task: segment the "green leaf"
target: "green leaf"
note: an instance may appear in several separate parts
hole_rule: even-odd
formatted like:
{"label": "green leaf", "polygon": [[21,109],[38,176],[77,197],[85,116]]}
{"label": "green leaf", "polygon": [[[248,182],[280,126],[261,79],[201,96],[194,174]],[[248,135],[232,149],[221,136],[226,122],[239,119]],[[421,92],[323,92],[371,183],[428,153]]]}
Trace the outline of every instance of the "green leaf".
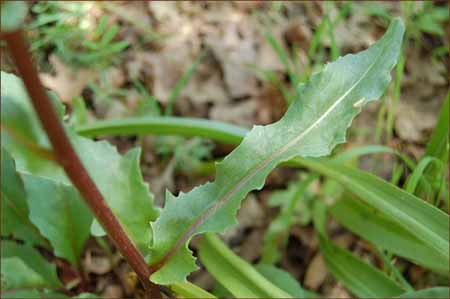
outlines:
{"label": "green leaf", "polygon": [[77,191],[71,186],[36,176],[23,174],[23,178],[28,198],[27,198],[30,210],[30,220],[37,226],[41,232],[50,242],[54,249],[55,255],[66,259],[75,265],[79,265],[79,259],[83,249],[85,241],[88,239],[90,226],[92,222],[92,215]]}
{"label": "green leaf", "polygon": [[[58,168],[56,164],[50,163],[41,156],[38,151],[32,149],[39,147],[49,149],[49,142],[41,127],[39,120],[34,111],[23,84],[19,78],[12,74],[1,72],[1,122],[2,128],[1,141],[2,145],[13,157],[16,162],[17,170],[25,172],[30,172],[39,175],[57,178],[63,178],[64,176],[62,169]],[[55,107],[59,112],[60,117],[62,114],[62,104],[54,100]],[[30,146],[24,146],[23,142],[27,142]]]}
{"label": "green leaf", "polygon": [[[151,238],[150,222],[156,219],[159,214],[158,209],[153,206],[153,196],[150,192],[148,186],[144,181],[140,169],[140,148],[132,149],[123,156],[120,155],[115,148],[105,141],[99,142],[94,142],[88,139],[71,134],[71,139],[76,151],[80,154],[81,158],[89,173],[98,187],[114,213],[119,219],[125,230],[141,251],[147,251]],[[94,235],[104,235],[103,229],[99,231],[100,225],[96,224],[93,228]]]}
{"label": "green leaf", "polygon": [[47,286],[45,279],[41,276],[24,262],[24,261],[17,257],[11,257],[7,258],[2,258],[1,263],[1,283],[2,291],[17,289],[34,288],[41,288]]}
{"label": "green leaf", "polygon": [[[27,298],[52,299],[50,298],[59,299],[70,298],[70,297],[64,294],[44,289],[44,290],[31,289],[29,290],[14,290],[6,292],[3,293],[5,299],[10,299],[14,298],[21,299]],[[72,298],[82,298],[84,297],[79,297],[84,294],[84,293]],[[98,296],[94,297],[89,297],[92,298],[98,298]]]}
{"label": "green leaf", "polygon": [[1,150],[1,235],[6,237],[11,236],[33,245],[40,245],[48,248],[48,243],[29,219],[29,211],[22,179],[16,170],[14,161],[8,152],[2,147]]}
{"label": "green leaf", "polygon": [[399,295],[405,291],[382,272],[369,264],[356,257],[348,251],[335,245],[328,239],[326,231],[327,215],[327,208],[322,201],[315,201],[313,218],[315,227],[318,233],[320,249],[328,269],[333,276],[347,288],[356,295],[363,298],[381,298]]}
{"label": "green leaf", "polygon": [[28,9],[27,4],[23,1],[2,1],[1,6],[1,32],[8,32],[16,30],[20,28],[24,22]]}
{"label": "green leaf", "polygon": [[220,163],[216,165],[216,180],[196,188],[186,194],[182,193],[176,198],[168,193],[165,207],[156,221],[152,223],[153,241],[150,252],[150,261],[158,270],[150,277],[154,283],[167,284],[183,281],[186,275],[197,268],[187,245],[192,236],[205,232],[219,232],[236,223],[235,215],[241,201],[249,191],[263,188],[265,178],[276,165],[297,156],[326,156],[336,145],[345,141],[345,133],[353,118],[360,112],[363,105],[380,97],[389,83],[391,70],[398,59],[404,30],[403,23],[398,19],[393,21],[383,38],[367,50],[355,55],[348,55],[326,66],[323,71],[312,76],[309,83],[300,87],[299,99],[293,103],[280,121],[268,126],[255,126],[246,136],[241,144]]}
{"label": "green leaf", "polygon": [[325,260],[328,269],[334,277],[353,293],[359,297],[364,298],[382,298],[395,296],[404,292],[404,290],[394,282],[387,277],[384,273],[354,256],[350,252],[335,245],[321,235],[320,238],[320,248]]}
{"label": "green leaf", "polygon": [[224,244],[218,237],[213,234],[208,233],[201,239],[199,247],[199,255],[202,262],[208,271],[214,278],[237,298],[292,298],[289,294],[276,286],[268,279],[261,274],[247,262],[239,257]]}
{"label": "green leaf", "polygon": [[179,283],[171,285],[170,286],[170,287],[174,293],[181,297],[176,297],[179,298],[197,298],[195,299],[204,298],[216,298],[216,297],[208,292],[197,286],[196,285],[189,282],[182,282],[184,283]]}
{"label": "green leaf", "polygon": [[211,138],[217,141],[227,144],[238,144],[247,133],[246,129],[230,124],[215,121],[200,119],[180,117],[136,117],[124,119],[95,121],[95,123],[77,127],[77,133],[83,136],[90,137],[109,134],[118,135],[142,135],[146,134],[167,135],[180,135],[188,137],[198,136],[207,138]]}
{"label": "green leaf", "polygon": [[439,299],[437,298],[448,299],[450,296],[450,289],[447,287],[432,287],[434,288],[430,288],[419,290],[412,292],[407,292],[399,296],[395,297],[396,298],[406,298],[411,299],[415,298],[422,299],[428,298]]}
{"label": "green leaf", "polygon": [[409,193],[369,173],[348,167],[328,161],[324,163],[311,160],[301,159],[300,163],[304,166],[310,169],[335,180],[340,183],[349,191],[384,215],[389,220],[397,224],[423,242],[434,256],[439,256],[439,262],[448,266],[449,260],[449,233],[448,229],[449,225],[449,216],[440,210]]}
{"label": "green leaf", "polygon": [[[139,159],[140,151],[136,149],[130,151],[122,157],[115,148],[104,141],[96,142],[75,134],[71,128],[67,126],[66,131],[75,149],[87,170],[116,216],[118,217],[125,230],[136,244],[142,251],[146,250],[151,240],[151,232],[149,222],[155,220],[159,213],[158,209],[153,206],[153,197],[143,179],[139,166]],[[28,139],[40,146],[49,148],[47,138],[42,129],[25,91],[21,80],[13,75],[1,72],[2,99],[1,104],[2,124],[19,132]],[[61,167],[44,159],[35,153],[28,151],[21,143],[16,143],[10,134],[6,131],[6,135],[2,133],[2,143],[15,159],[21,172],[28,173],[50,180],[57,184],[64,184],[66,192],[73,194],[76,192]],[[61,102],[55,101],[55,107],[62,117]],[[105,234],[98,224],[96,234]],[[60,202],[59,198],[54,198],[53,202]],[[71,260],[75,256],[71,254]]]}
{"label": "green leaf", "polygon": [[423,241],[417,238],[416,235],[405,229],[397,223],[389,219],[377,210],[358,200],[346,198],[339,201],[330,208],[330,212],[335,219],[342,225],[354,233],[379,246],[395,254],[406,258],[425,267],[437,270],[441,273],[448,273],[449,269],[448,264],[442,262],[440,256],[434,251],[430,250],[428,245]]}
{"label": "green leaf", "polygon": [[267,279],[280,288],[291,295],[294,298],[318,298],[319,296],[318,294],[308,291],[304,289],[300,286],[299,282],[294,279],[289,273],[272,265],[268,264],[259,264],[255,266],[255,269]]}
{"label": "green leaf", "polygon": [[50,263],[41,256],[39,252],[35,249],[28,245],[21,245],[13,241],[6,240],[2,240],[1,245],[2,260],[5,258],[17,257],[21,259],[23,263],[42,277],[45,281],[46,287],[53,288],[57,288],[62,286],[62,285],[57,276],[56,270],[56,266]]}

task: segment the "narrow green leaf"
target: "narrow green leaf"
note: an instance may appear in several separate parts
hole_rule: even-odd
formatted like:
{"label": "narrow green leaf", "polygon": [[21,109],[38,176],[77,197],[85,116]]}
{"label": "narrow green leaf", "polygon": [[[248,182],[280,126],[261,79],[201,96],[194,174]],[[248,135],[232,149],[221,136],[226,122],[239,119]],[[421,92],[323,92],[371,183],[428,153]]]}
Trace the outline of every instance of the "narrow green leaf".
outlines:
{"label": "narrow green leaf", "polygon": [[326,230],[327,216],[327,206],[321,201],[315,201],[313,217],[315,227],[318,233],[320,249],[328,269],[333,276],[347,288],[356,295],[363,298],[380,298],[399,295],[405,291],[393,281],[388,278],[385,274],[371,265],[362,261],[347,250],[339,247],[335,245],[328,239]]}
{"label": "narrow green leaf", "polygon": [[182,282],[184,283],[179,283],[171,285],[170,286],[170,287],[174,293],[176,293],[179,297],[176,298],[197,298],[195,299],[204,298],[216,298],[216,297],[208,292],[197,286],[196,285],[189,282]]}
{"label": "narrow green leaf", "polygon": [[450,112],[450,93],[448,93],[441,109],[438,120],[429,142],[428,142],[424,156],[432,156],[442,160],[444,164],[448,162],[449,142],[449,126],[450,120],[449,116]]}
{"label": "narrow green leaf", "polygon": [[38,274],[45,280],[46,287],[53,288],[57,288],[62,286],[62,285],[57,276],[56,270],[56,266],[50,263],[41,256],[39,252],[35,249],[28,245],[21,245],[13,241],[6,240],[2,240],[1,247],[2,259],[5,258],[17,257],[21,259],[27,266]]}
{"label": "narrow green leaf", "polygon": [[423,242],[433,254],[439,256],[439,261],[444,264],[449,264],[449,250],[448,246],[449,242],[449,216],[440,210],[409,193],[369,173],[334,163],[329,161],[322,163],[311,160],[301,159],[300,163],[310,169],[335,180],[342,184],[344,187],[363,201],[374,208],[385,216],[391,221],[397,224]]}
{"label": "narrow green leaf", "polygon": [[318,294],[308,291],[302,288],[298,281],[295,280],[289,273],[270,264],[259,264],[255,266],[256,270],[275,285],[291,295],[294,298],[318,298],[319,296]]}
{"label": "narrow green leaf", "polygon": [[116,135],[143,135],[147,134],[166,135],[181,135],[187,137],[192,137],[196,136],[208,138],[227,144],[239,144],[243,138],[247,133],[246,129],[230,124],[215,121],[200,119],[180,117],[136,117],[124,119],[95,121],[95,123],[77,127],[77,133],[83,136],[92,137],[111,134]]}
{"label": "narrow green leaf", "polygon": [[379,246],[395,254],[406,258],[414,262],[429,268],[434,269],[441,273],[448,275],[449,265],[441,261],[440,255],[434,251],[429,249],[429,245],[416,237],[416,235],[410,232],[395,222],[389,219],[377,210],[358,200],[346,198],[339,201],[331,207],[330,212],[335,219],[342,225],[354,233]]}
{"label": "narrow green leaf", "polygon": [[387,277],[384,273],[354,256],[348,251],[333,244],[323,236],[320,236],[320,248],[325,260],[328,269],[334,277],[353,293],[359,297],[364,298],[382,298],[396,296],[404,292],[404,290],[394,282]]}
{"label": "narrow green leaf", "polygon": [[450,289],[447,287],[432,287],[434,288],[430,288],[419,290],[412,292],[407,292],[399,296],[395,297],[396,298],[406,298],[410,299],[417,298],[423,299],[427,298],[438,299],[442,298],[443,299],[448,299],[450,296]]}
{"label": "narrow green leaf", "polygon": [[1,150],[1,235],[7,237],[13,237],[33,245],[35,244],[48,247],[48,242],[40,233],[36,226],[29,220],[29,211],[26,199],[26,195],[22,180],[20,176],[16,171],[14,160],[6,150],[2,147]]}
{"label": "narrow green leaf", "polygon": [[442,171],[442,170],[444,166],[442,162],[438,159],[434,157],[428,156],[424,156],[426,157],[422,158],[411,174],[408,178],[406,183],[405,184],[404,189],[408,192],[414,194],[416,194],[416,189],[419,183],[421,178],[423,178],[427,168],[432,168],[430,167],[435,166],[438,171]]}
{"label": "narrow green leaf", "polygon": [[79,259],[83,249],[85,242],[89,236],[90,228],[92,221],[92,215],[77,191],[73,187],[47,179],[31,175],[23,174],[23,178],[28,198],[27,198],[30,210],[30,220],[37,226],[41,232],[50,242],[54,249],[55,255],[66,259],[75,265],[79,265]]}
{"label": "narrow green leaf", "polygon": [[199,255],[202,262],[205,266],[210,274],[222,285],[234,295],[238,298],[291,298],[290,295],[273,284],[256,270],[248,263],[242,259],[229,249],[218,237],[213,234],[206,234],[202,239],[199,246]]}
{"label": "narrow green leaf", "polygon": [[156,221],[152,222],[153,242],[150,252],[150,262],[160,269],[151,276],[151,280],[160,284],[168,284],[183,281],[186,275],[197,268],[187,245],[192,236],[205,232],[219,232],[236,223],[235,215],[242,199],[249,192],[263,187],[265,178],[276,165],[297,156],[310,156],[315,157],[329,154],[336,145],[345,141],[345,133],[353,118],[360,112],[363,105],[380,97],[389,83],[390,73],[398,58],[404,30],[401,20],[396,19],[392,23],[384,37],[367,50],[355,55],[348,55],[326,66],[323,71],[312,76],[309,83],[300,87],[300,100],[294,102],[280,121],[268,126],[255,126],[246,136],[241,144],[220,163],[216,165],[216,180],[196,188],[186,194],[182,193],[176,198],[168,193],[165,207]]}

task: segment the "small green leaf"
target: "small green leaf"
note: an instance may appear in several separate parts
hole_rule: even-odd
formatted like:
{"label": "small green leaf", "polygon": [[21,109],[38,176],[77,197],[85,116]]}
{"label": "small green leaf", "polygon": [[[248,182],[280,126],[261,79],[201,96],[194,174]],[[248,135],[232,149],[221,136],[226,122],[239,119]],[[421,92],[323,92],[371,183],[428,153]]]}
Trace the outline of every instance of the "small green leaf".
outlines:
{"label": "small green leaf", "polygon": [[26,200],[26,195],[22,179],[16,171],[14,160],[6,150],[2,146],[1,151],[1,235],[6,237],[11,236],[30,244],[48,247],[48,242],[40,233],[36,226],[29,220],[29,211],[28,204]]}
{"label": "small green leaf", "polygon": [[26,16],[28,11],[27,3],[23,1],[2,1],[1,6],[1,32],[8,32],[16,30],[20,28],[24,22]]}
{"label": "small green leaf", "polygon": [[56,270],[56,266],[50,263],[41,256],[39,252],[35,249],[28,245],[21,245],[13,241],[6,240],[2,240],[1,247],[2,259],[5,258],[17,257],[21,259],[28,267],[40,275],[45,281],[46,287],[53,288],[57,288],[62,286],[62,285],[57,276]]}
{"label": "small green leaf", "polygon": [[278,164],[297,156],[310,156],[314,157],[328,155],[335,146],[345,141],[346,130],[363,105],[380,97],[390,82],[390,72],[398,60],[404,29],[403,23],[399,19],[395,19],[382,39],[366,50],[356,55],[347,55],[326,66],[323,71],[312,76],[309,83],[299,88],[299,99],[293,102],[281,120],[269,126],[255,126],[246,136],[240,145],[220,163],[216,165],[216,180],[198,187],[186,194],[180,193],[177,198],[169,195],[159,218],[152,223],[153,239],[150,252],[150,260],[153,265],[157,265],[161,268],[150,277],[153,282],[161,284],[169,284],[186,280],[185,276],[197,268],[187,246],[188,242],[194,235],[206,232],[219,232],[236,223],[235,215],[241,201],[249,191],[262,189],[266,177]]}
{"label": "small green leaf", "polygon": [[289,294],[276,286],[268,279],[263,276],[248,263],[238,256],[225,245],[218,237],[213,234],[208,233],[202,239],[199,246],[199,255],[202,262],[208,271],[217,281],[238,298],[292,298]]}
{"label": "small green leaf", "polygon": [[44,236],[49,240],[53,247],[56,255],[66,259],[73,264],[78,265],[80,256],[82,252],[85,242],[89,236],[89,232],[92,221],[92,215],[77,191],[71,186],[67,185],[40,177],[22,174],[28,198],[27,198],[30,210],[30,219],[39,229]]}

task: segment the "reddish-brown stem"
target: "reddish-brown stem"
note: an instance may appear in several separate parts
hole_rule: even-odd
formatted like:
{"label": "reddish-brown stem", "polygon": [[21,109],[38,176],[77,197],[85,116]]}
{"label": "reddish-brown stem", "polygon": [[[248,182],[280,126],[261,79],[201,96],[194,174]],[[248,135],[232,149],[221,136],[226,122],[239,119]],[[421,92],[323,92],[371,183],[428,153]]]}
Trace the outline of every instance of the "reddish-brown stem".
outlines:
{"label": "reddish-brown stem", "polygon": [[5,33],[1,36],[6,40],[9,51],[23,80],[34,107],[51,143],[57,160],[64,169],[68,177],[79,191],[87,204],[108,235],[114,242],[121,253],[136,273],[141,281],[148,295],[152,298],[162,298],[160,291],[158,286],[152,283],[149,279],[151,273],[149,268],[143,257],[134,244],[128,237],[123,228],[107,204],[102,195],[86,170],[71,144],[68,138],[52,104],[39,78],[33,63],[21,29],[14,32]]}

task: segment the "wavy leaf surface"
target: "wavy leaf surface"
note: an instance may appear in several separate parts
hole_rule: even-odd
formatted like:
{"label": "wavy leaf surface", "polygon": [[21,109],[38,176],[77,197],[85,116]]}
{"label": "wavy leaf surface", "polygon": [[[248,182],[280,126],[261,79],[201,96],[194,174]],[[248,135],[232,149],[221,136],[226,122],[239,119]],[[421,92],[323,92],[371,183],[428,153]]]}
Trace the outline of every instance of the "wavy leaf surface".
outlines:
{"label": "wavy leaf surface", "polygon": [[353,119],[361,110],[362,105],[381,97],[390,80],[390,72],[398,60],[404,29],[403,23],[399,19],[395,19],[384,36],[370,48],[356,55],[347,55],[326,66],[323,71],[312,76],[308,83],[299,87],[299,99],[293,103],[279,122],[266,126],[255,126],[247,135],[239,146],[220,163],[216,165],[216,180],[198,187],[187,193],[180,193],[177,198],[168,192],[166,199],[166,205],[158,219],[152,223],[153,241],[150,250],[150,261],[155,272],[150,279],[158,284],[169,284],[183,281],[190,272],[198,268],[187,246],[189,241],[194,235],[206,232],[219,232],[236,223],[235,215],[241,201],[249,191],[262,189],[266,177],[275,166],[296,156],[315,157],[327,155],[336,145],[345,141],[345,134]]}

